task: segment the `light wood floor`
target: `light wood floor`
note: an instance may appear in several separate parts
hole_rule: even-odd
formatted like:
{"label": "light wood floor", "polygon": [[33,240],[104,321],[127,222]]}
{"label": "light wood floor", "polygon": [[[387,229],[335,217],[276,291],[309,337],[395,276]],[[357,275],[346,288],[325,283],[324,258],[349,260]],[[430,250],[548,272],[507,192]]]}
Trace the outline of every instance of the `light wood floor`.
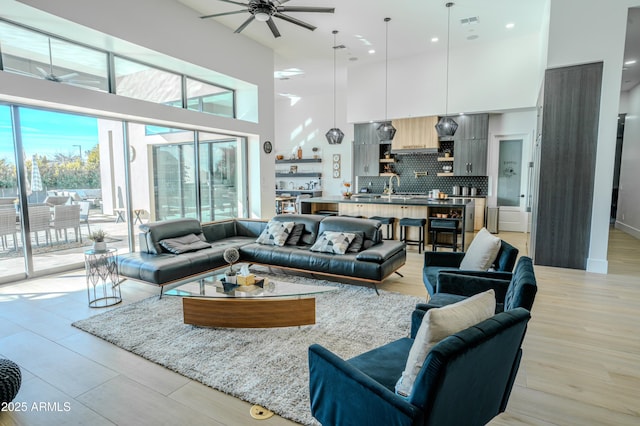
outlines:
{"label": "light wood floor", "polygon": [[[71,322],[103,311],[88,308],[85,290],[84,270],[0,286],[0,356],[19,362],[23,372],[23,385],[14,403],[26,403],[26,411],[0,412],[0,425],[253,425],[286,425],[294,424],[277,416],[262,422],[248,416],[249,404],[213,390],[154,364],[70,326]],[[602,275],[558,268],[536,267],[539,290],[524,345],[524,356],[507,411],[492,421],[493,425],[640,425],[640,266],[638,260],[640,242],[614,229],[611,234],[610,275]],[[405,278],[394,277],[383,285],[383,289],[426,296],[421,277],[422,256],[411,246],[407,265],[401,269]],[[156,294],[156,288],[128,282],[122,287],[125,304]],[[522,234],[502,233],[501,237],[519,247],[522,254],[527,254],[526,240]]]}

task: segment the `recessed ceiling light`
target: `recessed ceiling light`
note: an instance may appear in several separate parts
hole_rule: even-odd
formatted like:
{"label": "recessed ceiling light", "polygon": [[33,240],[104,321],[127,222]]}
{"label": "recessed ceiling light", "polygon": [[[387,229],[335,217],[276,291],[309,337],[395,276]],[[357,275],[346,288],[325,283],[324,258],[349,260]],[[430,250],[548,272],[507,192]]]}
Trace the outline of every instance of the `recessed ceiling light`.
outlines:
{"label": "recessed ceiling light", "polygon": [[439,41],[439,38],[437,37],[433,37],[431,40],[431,42],[435,42],[434,43]]}
{"label": "recessed ceiling light", "polygon": [[374,54],[377,52],[373,49],[371,49],[367,52],[370,54]]}
{"label": "recessed ceiling light", "polygon": [[626,65],[633,65],[638,61],[634,60],[629,60],[623,63]]}
{"label": "recessed ceiling light", "polygon": [[276,71],[274,73],[274,78],[278,79],[289,78],[287,77],[292,77],[304,74],[304,71],[300,69],[296,68],[289,68],[284,70]]}
{"label": "recessed ceiling light", "polygon": [[506,29],[511,29],[515,27],[515,24],[513,23],[508,23],[505,25]]}

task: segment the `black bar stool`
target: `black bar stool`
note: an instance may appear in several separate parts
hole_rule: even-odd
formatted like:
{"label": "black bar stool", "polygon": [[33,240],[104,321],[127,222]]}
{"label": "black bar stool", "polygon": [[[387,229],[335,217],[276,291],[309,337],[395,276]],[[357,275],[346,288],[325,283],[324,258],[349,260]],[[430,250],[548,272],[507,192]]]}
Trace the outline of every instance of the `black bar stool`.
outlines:
{"label": "black bar stool", "polygon": [[[454,252],[457,251],[457,247],[458,221],[449,219],[432,219],[430,225],[432,240],[432,250],[437,252],[437,247],[441,247],[452,248]],[[442,233],[448,233],[452,235],[451,243],[438,241],[438,235]]]}
{"label": "black bar stool", "polygon": [[[420,254],[424,248],[425,244],[425,233],[424,228],[427,222],[427,219],[405,218],[401,218],[399,222],[400,228],[400,240],[404,241],[406,245],[417,245],[419,252]],[[407,239],[407,231],[406,227],[419,227],[419,240],[411,240]]]}
{"label": "black bar stool", "polygon": [[396,219],[395,217],[389,217],[374,216],[368,218],[374,220],[380,221],[382,225],[386,225],[386,231],[387,237],[383,239],[391,240],[395,240],[395,228],[394,226]]}

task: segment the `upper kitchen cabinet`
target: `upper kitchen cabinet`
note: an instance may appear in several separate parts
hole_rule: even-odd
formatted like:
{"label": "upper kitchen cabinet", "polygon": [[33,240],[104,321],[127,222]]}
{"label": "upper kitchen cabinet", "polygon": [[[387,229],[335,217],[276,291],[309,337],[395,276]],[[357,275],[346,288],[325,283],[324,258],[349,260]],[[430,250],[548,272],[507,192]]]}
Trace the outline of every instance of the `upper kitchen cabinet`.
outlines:
{"label": "upper kitchen cabinet", "polygon": [[454,166],[453,170],[455,176],[487,176],[487,153],[488,143],[487,139],[477,139],[473,140],[467,139],[456,139],[454,143]]}
{"label": "upper kitchen cabinet", "polygon": [[352,158],[353,162],[353,179],[357,176],[377,176],[379,172],[380,144],[376,130],[379,123],[362,123],[354,125],[354,138]]}
{"label": "upper kitchen cabinet", "polygon": [[488,130],[489,114],[471,114],[469,115],[463,115],[455,118],[459,126],[453,139],[463,139],[467,140],[488,139]]}
{"label": "upper kitchen cabinet", "polygon": [[413,151],[432,150],[434,153],[438,148],[438,138],[435,126],[438,120],[438,116],[430,116],[428,117],[420,117],[400,119],[395,119],[391,122],[397,131],[391,145],[392,152],[405,151]]}

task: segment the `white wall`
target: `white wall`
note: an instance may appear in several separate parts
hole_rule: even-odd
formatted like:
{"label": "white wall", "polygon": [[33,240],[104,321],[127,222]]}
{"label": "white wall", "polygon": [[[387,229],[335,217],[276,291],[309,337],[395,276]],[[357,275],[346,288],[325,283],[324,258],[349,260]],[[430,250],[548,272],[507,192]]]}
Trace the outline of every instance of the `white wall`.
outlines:
{"label": "white wall", "polygon": [[[295,102],[280,96],[276,100],[276,137],[274,145],[274,154],[282,154],[287,158],[294,153],[298,146],[302,146],[304,158],[312,157],[311,147],[318,147],[323,161],[321,165],[309,165],[305,164],[297,166],[322,172],[323,190],[323,195],[340,195],[342,190],[342,182],[351,180],[352,169],[351,149],[353,138],[353,125],[346,122],[346,106],[345,77],[344,73],[338,73],[336,77],[337,82],[336,109],[336,125],[346,134],[341,145],[329,145],[324,135],[333,125],[333,87],[328,88],[325,94],[303,97]],[[341,177],[336,179],[332,175],[332,160],[333,154],[341,154]],[[311,180],[306,178],[294,182],[302,182]],[[270,188],[270,193],[273,194],[274,190]],[[285,179],[287,182],[292,179]]]}
{"label": "white wall", "polygon": [[[131,42],[150,51],[159,52],[194,65],[191,69],[214,70],[246,82],[258,89],[258,103],[242,111],[244,118],[255,121],[234,120],[111,95],[8,73],[0,73],[0,100],[59,109],[68,109],[92,114],[172,125],[177,127],[224,132],[249,137],[252,174],[259,177],[250,180],[250,197],[252,215],[266,216],[273,213],[275,206],[272,190],[275,179],[272,172],[272,156],[262,153],[262,141],[274,139],[273,51],[210,20],[200,20],[194,11],[177,2],[169,0],[111,0],[107,2],[98,0],[26,0],[20,3],[0,0],[9,7],[0,9],[0,16],[52,31],[59,27],[60,31],[84,33],[104,33],[103,39],[81,40],[87,43],[96,42],[127,50]],[[23,3],[56,16],[31,11]],[[156,59],[131,56],[135,59],[153,63]],[[57,17],[69,20],[66,24]]]}
{"label": "white wall", "polygon": [[638,189],[638,182],[640,182],[640,170],[637,165],[640,164],[640,86],[637,86],[629,92],[628,101],[628,107],[625,125],[624,137],[620,175],[619,198],[616,222],[616,228],[620,229],[640,239],[640,192]]}
{"label": "white wall", "polygon": [[[471,43],[450,52],[449,98],[448,113],[501,111],[513,109],[528,108],[535,106],[541,79],[541,38],[538,33],[495,43],[478,45]],[[446,77],[446,57],[444,53],[402,58],[389,61],[388,82],[388,118],[437,115],[445,113]],[[348,106],[347,121],[352,123],[385,119],[384,103],[385,62],[349,67],[348,84]]]}
{"label": "white wall", "polygon": [[594,198],[592,213],[591,238],[589,258],[587,264],[587,271],[607,273],[608,236],[617,124],[628,8],[640,5],[639,0],[618,0],[614,2],[607,0],[551,0],[547,67],[552,68],[599,61],[604,62],[599,121],[598,142],[595,173]]}

